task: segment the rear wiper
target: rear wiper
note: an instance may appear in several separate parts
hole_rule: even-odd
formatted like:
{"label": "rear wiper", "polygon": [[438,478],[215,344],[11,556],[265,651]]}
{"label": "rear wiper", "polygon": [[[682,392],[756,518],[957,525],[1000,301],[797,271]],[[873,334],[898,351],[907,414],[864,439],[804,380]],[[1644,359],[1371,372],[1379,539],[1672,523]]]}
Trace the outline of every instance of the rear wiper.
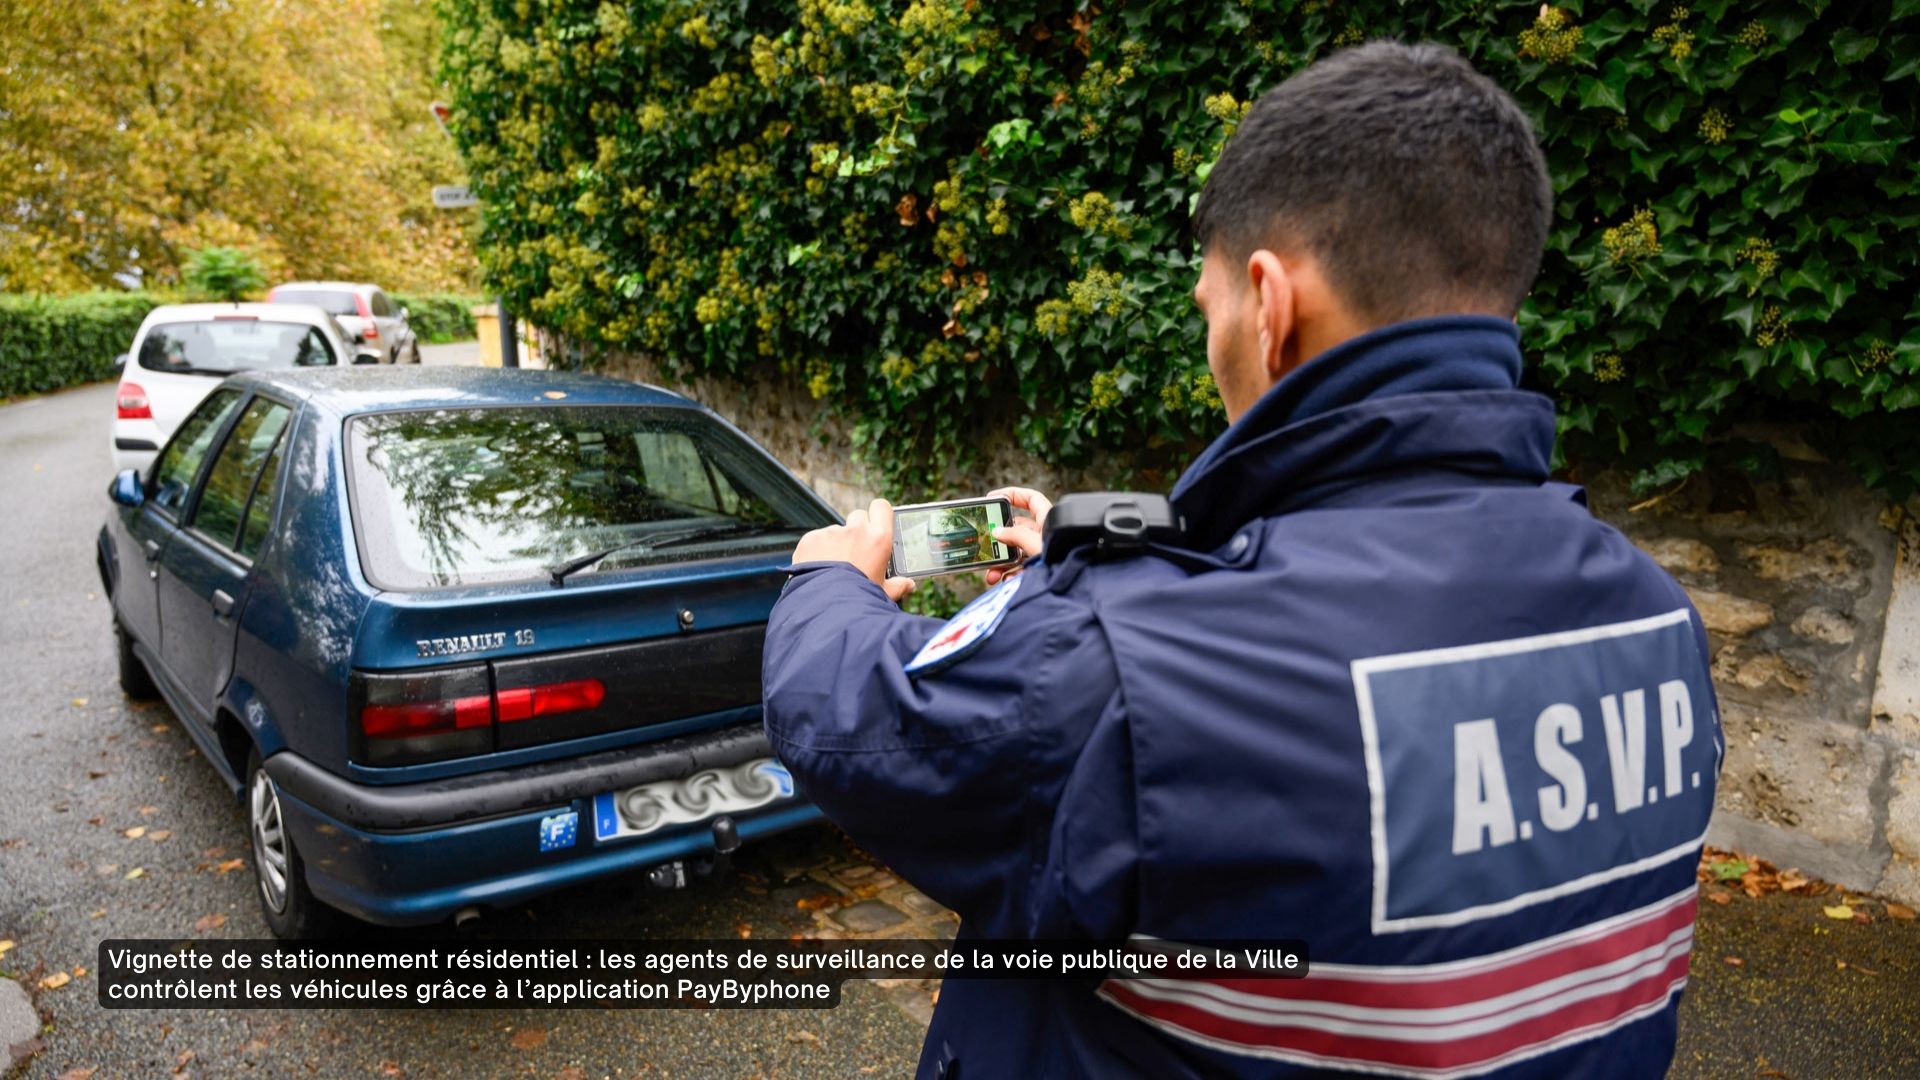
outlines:
{"label": "rear wiper", "polygon": [[742,522],[703,527],[660,536],[633,540],[579,556],[548,568],[552,582],[557,587],[563,585],[566,578],[579,570],[589,567],[616,553],[631,550],[653,550],[723,536],[747,536],[773,531],[786,531],[770,525]]}

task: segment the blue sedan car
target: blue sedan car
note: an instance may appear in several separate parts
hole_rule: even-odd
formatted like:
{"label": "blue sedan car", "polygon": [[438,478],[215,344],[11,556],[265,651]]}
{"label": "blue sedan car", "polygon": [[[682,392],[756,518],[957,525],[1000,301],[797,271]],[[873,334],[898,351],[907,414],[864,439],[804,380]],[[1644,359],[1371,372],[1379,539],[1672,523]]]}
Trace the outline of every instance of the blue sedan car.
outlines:
{"label": "blue sedan car", "polygon": [[119,473],[97,555],[119,638],[122,687],[133,697],[163,696],[247,810],[262,909],[276,935],[305,938],[326,931],[336,910],[388,925],[425,923],[611,873],[649,869],[655,883],[674,886],[747,840],[818,819],[767,746],[759,711],[763,629],[798,534],[834,520],[831,510],[765,452],[712,412],[663,389],[576,374],[475,369],[261,371],[229,378],[185,420],[146,473]]}

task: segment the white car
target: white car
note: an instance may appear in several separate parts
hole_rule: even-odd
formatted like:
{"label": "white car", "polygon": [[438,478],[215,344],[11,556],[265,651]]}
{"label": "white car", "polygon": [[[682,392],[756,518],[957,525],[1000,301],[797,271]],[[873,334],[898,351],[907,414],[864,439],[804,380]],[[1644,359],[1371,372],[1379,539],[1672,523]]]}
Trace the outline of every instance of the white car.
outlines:
{"label": "white car", "polygon": [[410,325],[410,314],[406,308],[394,304],[386,292],[374,284],[318,281],[286,283],[275,287],[268,293],[268,302],[307,304],[318,306],[336,318],[361,350],[375,354],[382,363],[420,363],[419,343]]}
{"label": "white car", "polygon": [[165,305],[150,312],[137,332],[129,353],[121,357],[122,373],[117,393],[111,440],[114,470],[145,470],[182,420],[231,373],[247,370],[349,364],[358,360],[349,334],[325,311],[309,305],[242,303]]}

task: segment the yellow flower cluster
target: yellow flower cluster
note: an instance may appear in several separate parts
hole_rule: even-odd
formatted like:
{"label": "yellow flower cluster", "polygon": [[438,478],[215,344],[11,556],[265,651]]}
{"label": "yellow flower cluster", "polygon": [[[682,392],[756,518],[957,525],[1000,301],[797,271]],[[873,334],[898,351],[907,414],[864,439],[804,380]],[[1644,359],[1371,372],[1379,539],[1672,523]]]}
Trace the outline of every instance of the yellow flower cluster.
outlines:
{"label": "yellow flower cluster", "polygon": [[1584,37],[1584,28],[1572,23],[1569,14],[1561,8],[1543,6],[1533,25],[1519,34],[1519,55],[1524,58],[1538,60],[1547,64],[1563,63],[1573,58]]}
{"label": "yellow flower cluster", "polygon": [[1668,45],[1669,55],[1677,61],[1687,59],[1691,54],[1696,35],[1684,27],[1691,15],[1690,9],[1683,6],[1676,6],[1671,9],[1668,24],[1655,29],[1652,35],[1654,41]]}
{"label": "yellow flower cluster", "polygon": [[1756,343],[1764,347],[1771,347],[1790,338],[1790,322],[1786,319],[1782,310],[1778,305],[1767,305],[1763,310],[1753,336]]}
{"label": "yellow flower cluster", "polygon": [[1753,20],[1747,23],[1738,33],[1735,38],[1738,43],[1751,49],[1758,49],[1767,44],[1771,37],[1770,29],[1766,24],[1757,20]]}
{"label": "yellow flower cluster", "polygon": [[1035,329],[1045,337],[1056,338],[1064,335],[1070,331],[1071,327],[1073,308],[1067,301],[1057,298],[1044,301],[1036,308],[1034,319]]}
{"label": "yellow flower cluster", "polygon": [[832,366],[824,359],[816,358],[808,361],[806,368],[807,384],[810,396],[817,400],[825,397],[832,391]]}
{"label": "yellow flower cluster", "polygon": [[1717,108],[1709,108],[1704,113],[1698,127],[1698,133],[1704,141],[1711,145],[1718,145],[1724,143],[1732,133],[1732,126],[1726,114]]}
{"label": "yellow flower cluster", "polygon": [[1612,383],[1620,381],[1626,377],[1626,371],[1623,359],[1618,353],[1609,352],[1596,355],[1593,359],[1593,374],[1596,381],[1602,383]]}
{"label": "yellow flower cluster", "polygon": [[992,234],[996,236],[1007,235],[1011,230],[1011,218],[1006,209],[1006,200],[1002,198],[995,198],[989,203],[985,215],[986,222]]}
{"label": "yellow flower cluster", "polygon": [[1075,312],[1082,315],[1090,315],[1100,312],[1117,316],[1123,309],[1129,298],[1125,280],[1121,275],[1096,266],[1090,268],[1082,278],[1068,284],[1068,300]]}
{"label": "yellow flower cluster", "polygon": [[713,32],[707,17],[703,14],[691,18],[680,24],[677,31],[680,37],[708,49],[717,49],[720,43]]}
{"label": "yellow flower cluster", "polygon": [[689,105],[694,111],[703,115],[714,115],[727,111],[734,106],[743,89],[740,79],[731,71],[722,71],[707,84],[692,93]]}
{"label": "yellow flower cluster", "polygon": [[1894,348],[1887,342],[1875,339],[1867,348],[1863,361],[1862,368],[1868,370],[1882,367],[1888,364],[1894,359],[1896,354]]}
{"label": "yellow flower cluster", "polygon": [[1735,256],[1737,262],[1748,263],[1754,266],[1757,276],[1756,284],[1748,290],[1750,296],[1759,290],[1759,283],[1770,279],[1778,270],[1780,257],[1769,240],[1758,237],[1748,239]]}
{"label": "yellow flower cluster", "polygon": [[1636,266],[1646,259],[1658,255],[1661,251],[1658,229],[1650,208],[1642,208],[1634,213],[1625,223],[1605,229],[1602,236],[1602,244],[1612,262],[1617,265]]}
{"label": "yellow flower cluster", "polygon": [[1356,22],[1351,22],[1332,38],[1332,44],[1337,48],[1356,46],[1364,43],[1366,37],[1364,29]]}
{"label": "yellow flower cluster", "polygon": [[1101,192],[1095,191],[1069,202],[1069,216],[1075,226],[1086,231],[1104,234],[1120,240],[1130,239],[1133,233],[1133,225],[1130,219],[1116,210],[1113,203]]}
{"label": "yellow flower cluster", "polygon": [[893,86],[882,83],[861,83],[850,87],[851,99],[855,110],[877,118],[889,118],[900,109],[903,97]]}
{"label": "yellow flower cluster", "polygon": [[1091,379],[1088,407],[1093,411],[1099,412],[1108,410],[1119,404],[1122,398],[1118,385],[1120,373],[1118,369],[1097,372]]}

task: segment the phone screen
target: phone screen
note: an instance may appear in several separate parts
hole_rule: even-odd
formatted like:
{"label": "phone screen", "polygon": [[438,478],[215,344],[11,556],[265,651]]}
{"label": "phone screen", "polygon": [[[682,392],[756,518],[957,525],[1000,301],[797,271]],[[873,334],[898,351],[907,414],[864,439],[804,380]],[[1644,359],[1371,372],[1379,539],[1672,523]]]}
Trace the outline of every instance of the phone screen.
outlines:
{"label": "phone screen", "polygon": [[1020,554],[992,537],[993,529],[1010,523],[1012,509],[1005,498],[989,498],[897,507],[894,512],[893,573],[913,578],[967,570],[1018,560]]}

